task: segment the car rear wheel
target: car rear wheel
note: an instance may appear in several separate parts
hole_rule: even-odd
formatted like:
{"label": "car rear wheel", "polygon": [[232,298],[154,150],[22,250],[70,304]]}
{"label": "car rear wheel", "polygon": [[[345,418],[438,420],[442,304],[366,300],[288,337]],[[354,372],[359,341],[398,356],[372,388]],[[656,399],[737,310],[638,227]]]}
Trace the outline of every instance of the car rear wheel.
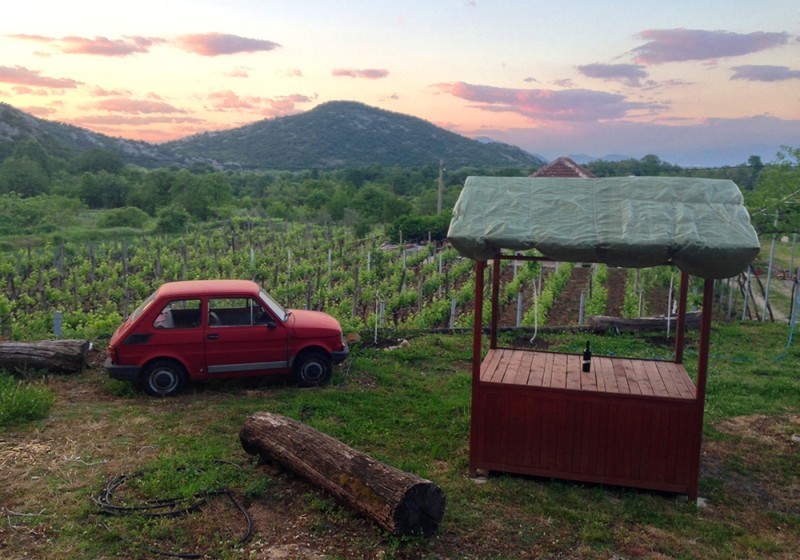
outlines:
{"label": "car rear wheel", "polygon": [[332,362],[330,357],[324,352],[317,350],[303,352],[296,359],[294,367],[294,376],[300,387],[312,387],[321,386],[327,383],[330,379],[332,372]]}
{"label": "car rear wheel", "polygon": [[187,376],[184,368],[179,364],[171,360],[156,360],[147,366],[143,374],[143,387],[146,393],[153,396],[161,397],[174,396],[181,392],[185,388]]}

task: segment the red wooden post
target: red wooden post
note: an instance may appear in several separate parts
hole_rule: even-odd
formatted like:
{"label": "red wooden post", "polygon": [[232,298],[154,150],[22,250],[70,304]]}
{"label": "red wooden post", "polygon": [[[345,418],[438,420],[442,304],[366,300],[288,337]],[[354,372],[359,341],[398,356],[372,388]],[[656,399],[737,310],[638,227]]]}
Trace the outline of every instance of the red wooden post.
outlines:
{"label": "red wooden post", "polygon": [[491,295],[491,312],[490,335],[490,348],[497,349],[497,336],[499,316],[499,295],[500,273],[500,266],[501,260],[498,252],[493,261]]}
{"label": "red wooden post", "polygon": [[704,286],[703,302],[698,355],[696,394],[695,404],[696,408],[695,449],[691,474],[692,486],[689,496],[691,500],[696,500],[698,495],[699,467],[701,450],[706,386],[711,329],[714,279],[705,279]]}
{"label": "red wooden post", "polygon": [[682,271],[681,274],[679,294],[679,301],[676,331],[674,361],[679,364],[683,364],[683,356],[685,333],[688,292],[689,276],[687,273]]}
{"label": "red wooden post", "polygon": [[484,285],[484,273],[486,266],[486,261],[476,261],[476,273],[475,286],[474,309],[473,344],[472,378],[473,398],[474,398],[476,386],[480,378],[481,356],[482,326],[483,316],[482,318]]}
{"label": "red wooden post", "polygon": [[472,465],[474,453],[479,445],[476,428],[476,423],[480,420],[476,412],[480,379],[480,375],[482,356],[481,348],[482,336],[482,317],[484,282],[484,274],[486,266],[486,261],[476,261],[476,268],[474,307],[474,315],[472,361],[471,421],[470,430],[470,465],[469,470],[470,476],[475,476],[478,470]]}

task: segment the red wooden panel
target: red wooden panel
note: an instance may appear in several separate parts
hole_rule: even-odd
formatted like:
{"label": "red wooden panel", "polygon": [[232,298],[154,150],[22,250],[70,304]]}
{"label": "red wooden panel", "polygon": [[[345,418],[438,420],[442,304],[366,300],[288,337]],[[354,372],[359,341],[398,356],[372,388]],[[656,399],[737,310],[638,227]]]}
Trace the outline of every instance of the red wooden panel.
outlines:
{"label": "red wooden panel", "polygon": [[531,367],[531,371],[528,380],[528,384],[532,386],[540,387],[544,385],[544,381],[547,357],[545,354],[538,352],[531,352],[534,356]]}
{"label": "red wooden panel", "polygon": [[545,360],[544,373],[542,383],[542,387],[548,388],[552,386],[553,362],[554,358],[554,354],[550,353],[545,353]]}
{"label": "red wooden panel", "polygon": [[598,389],[613,393],[618,392],[616,378],[613,367],[612,359],[603,357],[593,359],[593,367],[597,369],[598,373]]}
{"label": "red wooden panel", "polygon": [[582,358],[577,356],[575,358],[579,361],[578,366],[578,373],[580,381],[580,388],[583,390],[594,391],[598,390],[598,365],[596,359],[592,360],[589,372],[582,372]]}
{"label": "red wooden panel", "polygon": [[641,364],[646,374],[650,384],[655,394],[661,396],[671,396],[667,389],[663,380],[659,373],[657,364],[653,361],[643,361]]}
{"label": "red wooden panel", "polygon": [[626,376],[623,361],[620,359],[612,359],[611,361],[618,394],[619,393],[624,394],[628,394],[632,392],[629,385],[629,381]]}
{"label": "red wooden panel", "polygon": [[509,371],[506,375],[507,382],[511,384],[527,385],[530,369],[530,365],[533,359],[533,352],[515,352],[511,362],[509,364]]}
{"label": "red wooden panel", "polygon": [[570,354],[567,355],[566,376],[566,385],[567,389],[578,390],[581,388],[581,370],[582,358],[577,355]]}
{"label": "red wooden panel", "polygon": [[502,350],[490,349],[488,352],[481,365],[481,381],[487,381],[492,378],[495,370],[502,354]]}
{"label": "red wooden panel", "polygon": [[553,354],[552,377],[550,386],[553,388],[566,388],[566,376],[567,362],[565,354]]}

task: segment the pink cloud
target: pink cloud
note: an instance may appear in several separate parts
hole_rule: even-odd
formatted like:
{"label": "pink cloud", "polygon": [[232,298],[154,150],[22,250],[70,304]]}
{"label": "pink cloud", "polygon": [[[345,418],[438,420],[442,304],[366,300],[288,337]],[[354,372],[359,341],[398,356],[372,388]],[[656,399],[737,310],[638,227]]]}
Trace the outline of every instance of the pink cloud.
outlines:
{"label": "pink cloud", "polygon": [[642,65],[634,64],[604,64],[596,63],[576,67],[578,71],[587,77],[613,81],[618,81],[633,87],[639,87],[642,85],[641,80],[649,76]]}
{"label": "pink cloud", "polygon": [[244,52],[270,51],[281,46],[271,41],[241,37],[236,35],[216,33],[207,33],[205,34],[194,34],[184,35],[178,38],[177,43],[179,47],[188,52],[205,56],[213,56],[234,54]]}
{"label": "pink cloud", "polygon": [[94,107],[107,111],[136,114],[163,113],[185,113],[186,111],[177,108],[167,103],[159,101],[140,100],[118,97],[100,101]]}
{"label": "pink cloud", "polygon": [[792,70],[786,66],[766,65],[743,65],[732,67],[735,73],[730,80],[740,80],[770,82],[796,79],[800,79],[800,70]]}
{"label": "pink cloud", "polygon": [[283,116],[297,112],[297,105],[311,102],[313,98],[300,94],[295,94],[273,98],[268,98],[256,96],[241,97],[232,91],[227,90],[210,94],[209,98],[213,109],[218,111],[239,110],[251,110],[266,116]]}
{"label": "pink cloud", "polygon": [[64,54],[84,54],[104,56],[121,57],[148,52],[153,45],[164,43],[163,39],[134,36],[126,37],[122,39],[111,39],[100,36],[93,38],[70,36],[59,38],[50,37],[39,35],[15,34],[9,36],[16,39],[48,44]]}
{"label": "pink cloud", "polygon": [[30,70],[21,66],[10,67],[6,66],[0,66],[0,82],[39,87],[44,87],[60,89],[67,88],[75,88],[83,83],[71,79],[61,78],[50,78],[42,76],[39,71]]}
{"label": "pink cloud", "polygon": [[382,79],[389,75],[389,71],[385,69],[335,69],[331,72],[333,76],[342,77],[348,77],[370,79]]}
{"label": "pink cloud", "polygon": [[239,78],[248,78],[251,68],[243,67],[238,67],[224,74],[228,77]]}
{"label": "pink cloud", "polygon": [[92,39],[71,36],[60,39],[60,50],[66,54],[82,54],[117,57],[129,56],[135,54],[148,52],[154,44],[163,43],[163,39],[156,39],[141,37],[130,37],[112,40],[105,37],[96,37]]}
{"label": "pink cloud", "polygon": [[533,119],[545,121],[595,121],[624,118],[629,112],[638,111],[660,112],[666,108],[663,104],[630,101],[620,94],[582,89],[573,89],[560,91],[537,89],[518,89],[469,84],[462,82],[436,84],[432,86],[443,92],[476,103],[476,108],[487,111],[517,113]]}
{"label": "pink cloud", "polygon": [[116,97],[130,95],[131,92],[126,90],[107,90],[103,88],[99,87],[95,87],[90,93],[93,97]]}
{"label": "pink cloud", "polygon": [[47,117],[57,113],[57,110],[53,108],[36,106],[31,106],[27,107],[19,107],[19,109],[30,114],[41,117]]}
{"label": "pink cloud", "polygon": [[50,90],[44,89],[32,88],[28,86],[15,86],[11,88],[16,94],[21,95],[28,95],[47,96],[51,94]]}
{"label": "pink cloud", "polygon": [[745,34],[721,31],[696,30],[679,28],[666,30],[650,29],[642,32],[637,36],[647,42],[632,50],[635,62],[643,64],[657,64],[693,60],[708,60],[723,57],[739,56],[768,49],[786,44],[790,38],[789,34],[784,32],[756,32]]}
{"label": "pink cloud", "polygon": [[114,115],[90,115],[77,118],[70,121],[72,124],[81,125],[130,125],[137,126],[164,123],[174,124],[181,123],[189,123],[196,124],[205,122],[204,120],[192,117],[156,116],[136,116]]}

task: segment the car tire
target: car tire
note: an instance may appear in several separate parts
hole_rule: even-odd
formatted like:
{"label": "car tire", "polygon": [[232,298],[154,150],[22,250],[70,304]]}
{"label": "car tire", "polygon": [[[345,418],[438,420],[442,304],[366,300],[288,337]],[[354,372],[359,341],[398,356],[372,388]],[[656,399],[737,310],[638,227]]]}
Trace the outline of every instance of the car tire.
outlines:
{"label": "car tire", "polygon": [[142,384],[145,392],[151,396],[162,397],[174,396],[180,393],[185,387],[187,379],[185,369],[177,362],[170,360],[156,360],[148,365],[144,371],[142,377]]}
{"label": "car tire", "polygon": [[294,365],[294,377],[300,387],[315,387],[324,385],[330,380],[332,373],[332,360],[327,354],[319,350],[311,350],[300,354],[296,359]]}

